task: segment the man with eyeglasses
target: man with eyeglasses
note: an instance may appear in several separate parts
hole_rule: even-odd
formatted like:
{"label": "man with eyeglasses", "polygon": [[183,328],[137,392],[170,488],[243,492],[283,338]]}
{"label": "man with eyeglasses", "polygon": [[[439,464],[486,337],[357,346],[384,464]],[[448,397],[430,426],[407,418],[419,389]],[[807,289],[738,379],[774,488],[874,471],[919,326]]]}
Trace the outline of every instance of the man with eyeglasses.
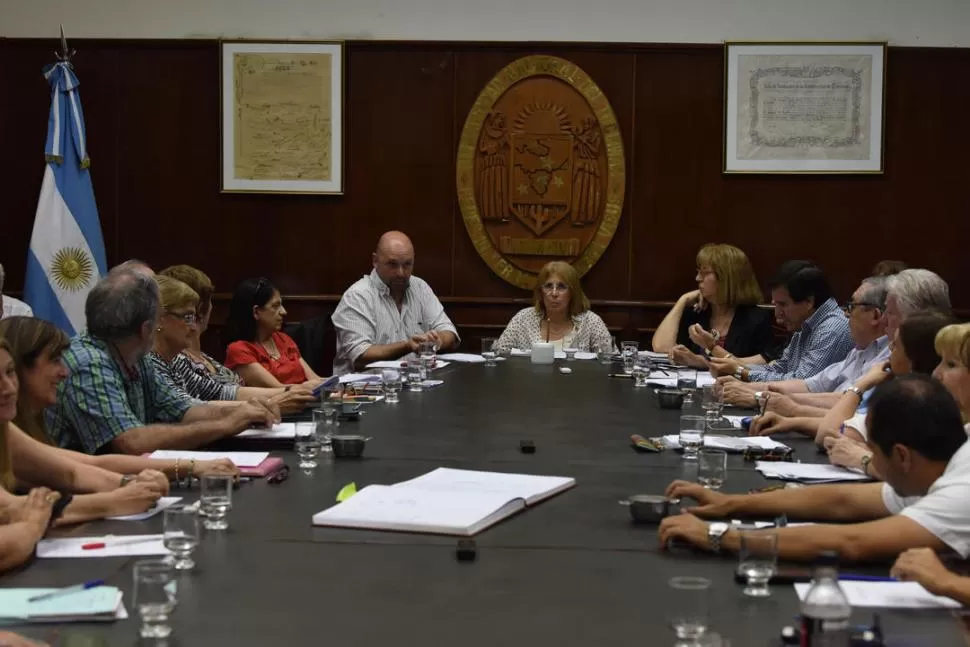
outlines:
{"label": "man with eyeglasses", "polygon": [[[766,400],[766,409],[787,416],[820,417],[839,400],[842,392],[849,388],[875,365],[888,360],[890,352],[889,338],[886,334],[887,319],[884,315],[888,286],[888,277],[869,277],[862,282],[843,309],[848,318],[849,331],[855,346],[843,360],[830,365],[816,375],[807,378],[748,384],[722,378],[724,400],[735,405],[752,406],[759,400]],[[789,396],[783,398],[775,393]]]}
{"label": "man with eyeglasses", "polygon": [[455,327],[444,311],[443,307],[427,282],[412,275],[415,255],[413,245],[404,232],[390,231],[382,235],[372,256],[372,271],[353,284],[343,295],[331,318],[337,333],[337,350],[334,362],[334,375],[341,375],[360,369],[375,361],[400,359],[418,351],[421,343],[432,342],[439,351],[456,347],[460,340]]}

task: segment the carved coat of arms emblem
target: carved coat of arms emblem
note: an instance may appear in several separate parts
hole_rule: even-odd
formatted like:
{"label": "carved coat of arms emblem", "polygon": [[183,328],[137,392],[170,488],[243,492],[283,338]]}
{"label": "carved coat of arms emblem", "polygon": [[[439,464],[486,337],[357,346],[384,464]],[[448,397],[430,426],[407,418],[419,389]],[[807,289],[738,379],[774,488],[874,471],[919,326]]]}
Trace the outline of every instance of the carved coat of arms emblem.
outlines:
{"label": "carved coat of arms emblem", "polygon": [[614,112],[598,87],[580,68],[565,60],[548,56],[532,56],[517,60],[499,72],[479,96],[466,121],[457,157],[457,184],[463,220],[480,255],[498,275],[513,284],[531,290],[537,271],[550,259],[571,262],[582,275],[601,257],[616,229],[623,203],[625,166],[622,143]]}

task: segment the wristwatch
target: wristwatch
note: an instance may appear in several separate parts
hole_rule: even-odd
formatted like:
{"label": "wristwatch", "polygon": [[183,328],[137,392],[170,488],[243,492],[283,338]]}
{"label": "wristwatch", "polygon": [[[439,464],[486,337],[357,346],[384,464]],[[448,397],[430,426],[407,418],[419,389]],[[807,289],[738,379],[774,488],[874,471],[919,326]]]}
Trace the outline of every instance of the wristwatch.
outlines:
{"label": "wristwatch", "polygon": [[130,474],[126,474],[121,477],[120,488],[125,486],[136,478],[135,475]]}
{"label": "wristwatch", "polygon": [[862,401],[863,395],[863,391],[857,387],[856,386],[852,386],[848,388],[847,387],[846,392],[850,392],[855,393]]}
{"label": "wristwatch", "polygon": [[863,473],[867,476],[869,476],[868,469],[870,464],[872,460],[872,454],[865,454],[860,460],[861,465]]}
{"label": "wristwatch", "polygon": [[715,522],[708,525],[708,541],[714,553],[721,553],[721,541],[723,536],[730,528],[730,524],[723,522]]}

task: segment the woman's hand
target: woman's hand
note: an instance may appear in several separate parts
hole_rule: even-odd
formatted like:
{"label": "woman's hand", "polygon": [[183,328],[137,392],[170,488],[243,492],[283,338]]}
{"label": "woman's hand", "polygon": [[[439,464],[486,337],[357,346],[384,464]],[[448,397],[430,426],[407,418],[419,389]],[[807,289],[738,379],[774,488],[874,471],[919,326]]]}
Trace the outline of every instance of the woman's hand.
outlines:
{"label": "woman's hand", "polygon": [[134,479],[135,482],[142,482],[148,485],[156,488],[161,497],[169,493],[169,481],[167,476],[161,471],[152,469],[146,469],[137,474]]}
{"label": "woman's hand", "polygon": [[10,512],[9,523],[15,523],[21,522],[29,524],[45,530],[49,523],[54,503],[60,499],[59,493],[43,487],[32,488],[26,496],[18,497],[21,501],[19,506],[14,507]]}
{"label": "woman's hand", "polygon": [[845,437],[830,437],[824,438],[823,443],[825,448],[828,453],[829,459],[832,464],[849,468],[862,468],[862,458],[871,454],[867,447],[857,442]]}
{"label": "woman's hand", "polygon": [[200,477],[208,475],[231,475],[238,478],[240,474],[239,468],[228,459],[217,459],[206,461],[200,461],[196,463],[194,472],[195,476]]}
{"label": "woman's hand", "polygon": [[107,494],[111,497],[106,516],[121,516],[144,512],[150,509],[158,500],[162,496],[156,483],[136,480]]}
{"label": "woman's hand", "polygon": [[304,388],[304,385],[299,385],[289,391],[275,396],[269,399],[270,403],[278,408],[280,414],[300,412],[320,399],[312,395],[312,389]]}
{"label": "woman's hand", "polygon": [[703,349],[712,350],[716,344],[716,340],[713,334],[705,329],[699,324],[693,324],[688,329],[689,336],[692,342]]}
{"label": "woman's hand", "polygon": [[892,375],[890,371],[886,370],[889,366],[889,361],[884,361],[875,365],[861,378],[854,384],[857,388],[864,392],[888,380]]}
{"label": "woman's hand", "polygon": [[680,345],[676,345],[668,354],[670,361],[675,365],[706,369],[707,365],[706,359],[699,356],[689,350],[686,346]]}
{"label": "woman's hand", "polygon": [[712,357],[710,361],[710,368],[711,372],[714,377],[725,376],[733,376],[742,365],[735,359],[731,357]]}

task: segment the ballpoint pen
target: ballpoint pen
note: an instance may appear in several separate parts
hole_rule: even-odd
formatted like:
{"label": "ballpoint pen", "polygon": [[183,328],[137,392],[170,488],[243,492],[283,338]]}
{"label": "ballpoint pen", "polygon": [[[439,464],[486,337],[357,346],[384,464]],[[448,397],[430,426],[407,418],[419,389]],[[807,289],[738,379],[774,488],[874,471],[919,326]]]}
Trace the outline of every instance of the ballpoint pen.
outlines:
{"label": "ballpoint pen", "polygon": [[83,544],[81,547],[82,550],[93,550],[107,548],[105,547],[156,541],[162,539],[163,535],[147,535],[143,536],[121,537],[120,538],[108,537],[101,541]]}
{"label": "ballpoint pen", "polygon": [[36,602],[50,599],[100,586],[104,584],[104,580],[93,580],[87,582],[62,588],[58,590],[28,598],[28,602]]}

